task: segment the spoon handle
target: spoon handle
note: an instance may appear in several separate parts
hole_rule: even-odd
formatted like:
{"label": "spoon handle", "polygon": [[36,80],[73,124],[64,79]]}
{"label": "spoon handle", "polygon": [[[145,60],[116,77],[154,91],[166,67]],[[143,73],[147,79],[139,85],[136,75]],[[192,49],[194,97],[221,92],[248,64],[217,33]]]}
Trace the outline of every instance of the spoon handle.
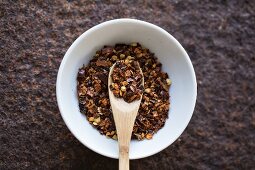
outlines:
{"label": "spoon handle", "polygon": [[115,115],[115,120],[119,120],[116,122],[117,136],[118,134],[119,152],[119,170],[129,170],[129,149],[131,137],[131,135],[134,123],[135,117],[136,116],[132,116],[132,113],[123,113],[120,115]]}
{"label": "spoon handle", "polygon": [[[128,113],[122,111],[122,113],[120,114],[114,114],[115,123],[117,132],[119,148],[119,170],[129,170],[129,149],[131,137],[132,132],[137,112],[138,109],[135,110]],[[115,110],[115,108],[116,107],[112,106],[113,110],[118,111],[114,113],[120,113],[120,110]]]}
{"label": "spoon handle", "polygon": [[125,146],[119,146],[119,170],[129,170],[129,148],[128,148]]}

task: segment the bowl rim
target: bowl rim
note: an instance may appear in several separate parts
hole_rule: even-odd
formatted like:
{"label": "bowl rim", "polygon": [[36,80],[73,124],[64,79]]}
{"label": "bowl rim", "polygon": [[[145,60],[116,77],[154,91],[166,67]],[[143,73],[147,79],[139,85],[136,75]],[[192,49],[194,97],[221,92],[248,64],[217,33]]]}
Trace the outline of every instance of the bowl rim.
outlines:
{"label": "bowl rim", "polygon": [[195,72],[191,61],[187,53],[180,43],[175,39],[172,35],[162,28],[158,26],[148,22],[136,19],[126,18],[121,18],[119,19],[115,19],[106,21],[96,25],[90,28],[81,34],[71,45],[68,49],[63,58],[60,65],[57,76],[56,85],[56,94],[58,107],[62,118],[68,128],[75,137],[77,139],[84,145],[91,150],[101,155],[111,158],[118,159],[118,157],[116,157],[111,154],[109,154],[93,148],[85,141],[79,137],[79,134],[74,131],[70,126],[69,122],[65,117],[63,113],[63,108],[60,100],[61,96],[60,88],[60,84],[63,73],[64,67],[68,58],[75,47],[77,45],[83,40],[83,38],[92,32],[105,26],[118,23],[137,23],[143,25],[147,27],[150,27],[162,33],[174,42],[182,52],[183,53],[185,58],[188,63],[188,66],[191,72],[192,79],[194,87],[193,92],[194,90],[194,95],[192,96],[191,103],[192,112],[183,124],[185,128],[178,134],[176,138],[175,138],[166,145],[160,147],[158,150],[146,155],[138,156],[134,156],[133,158],[129,158],[133,160],[148,157],[160,152],[165,149],[178,139],[187,127],[193,115],[196,103],[197,95],[197,85]]}

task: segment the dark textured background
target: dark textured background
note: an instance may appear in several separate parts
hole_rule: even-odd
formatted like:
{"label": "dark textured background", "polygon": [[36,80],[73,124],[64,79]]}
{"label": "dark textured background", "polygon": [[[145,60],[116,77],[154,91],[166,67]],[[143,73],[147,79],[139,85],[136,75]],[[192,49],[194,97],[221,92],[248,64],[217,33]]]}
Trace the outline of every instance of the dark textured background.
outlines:
{"label": "dark textured background", "polygon": [[91,1],[33,1],[19,2],[8,0],[0,0],[0,98],[0,169],[89,169],[104,169],[108,170],[117,169],[117,160],[104,157],[89,150],[75,139],[65,125],[60,115],[57,105],[55,91],[55,84],[59,65],[67,49],[79,35],[93,26],[107,20],[124,17],[136,18],[153,23],[163,28],[177,38],[187,51],[193,63],[197,75],[198,89],[197,104],[191,121],[188,127],[178,140],[165,150],[151,157],[131,162],[131,169],[160,169],[164,170],[173,169],[250,169],[255,167],[255,74],[255,1],[234,0],[200,1],[138,1]]}

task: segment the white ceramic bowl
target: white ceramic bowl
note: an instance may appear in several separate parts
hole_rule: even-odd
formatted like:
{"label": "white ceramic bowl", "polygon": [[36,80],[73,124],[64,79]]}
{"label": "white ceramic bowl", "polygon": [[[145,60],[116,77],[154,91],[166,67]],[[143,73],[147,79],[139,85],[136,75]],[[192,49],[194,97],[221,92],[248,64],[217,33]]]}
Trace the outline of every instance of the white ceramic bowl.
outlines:
{"label": "white ceramic bowl", "polygon": [[118,158],[118,148],[117,141],[109,139],[102,135],[94,128],[89,124],[84,115],[80,113],[78,105],[77,93],[76,89],[77,83],[76,79],[78,70],[84,64],[86,65],[97,50],[101,49],[105,45],[114,45],[117,43],[125,43],[138,42],[155,54],[163,65],[163,71],[167,72],[173,82],[170,90],[171,100],[171,108],[169,112],[169,117],[166,122],[164,127],[155,134],[152,140],[135,141],[131,141],[130,150],[130,159],[134,159],[143,158],[157,153],[164,149],[174,142],[182,133],[188,124],[192,116],[195,105],[197,92],[197,87],[195,73],[189,57],[184,49],[176,39],[160,27],[154,25],[146,22],[132,19],[118,19],[105,22],[94,27],[88,30],[75,40],[66,53],[61,63],[58,73],[56,89],[57,93],[57,101],[62,116],[66,124],[75,137],[86,146],[92,150],[102,155],[113,158]]}

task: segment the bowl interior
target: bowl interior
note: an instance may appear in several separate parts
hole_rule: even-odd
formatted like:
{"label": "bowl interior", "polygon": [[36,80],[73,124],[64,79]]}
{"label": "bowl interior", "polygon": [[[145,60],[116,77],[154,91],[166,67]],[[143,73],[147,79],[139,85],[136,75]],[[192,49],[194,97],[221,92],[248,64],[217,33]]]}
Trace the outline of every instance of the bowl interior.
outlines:
{"label": "bowl interior", "polygon": [[194,70],[187,54],[180,44],[170,35],[162,29],[154,25],[141,21],[129,19],[119,19],[110,21],[97,25],[84,33],[74,42],[65,55],[59,70],[57,82],[57,98],[60,111],[65,122],[70,130],[78,140],[89,148],[98,153],[113,158],[118,158],[118,146],[116,141],[109,139],[102,135],[88,123],[85,116],[79,111],[76,87],[77,83],[76,79],[78,70],[83,64],[87,64],[96,51],[106,45],[114,45],[117,43],[125,43],[138,42],[155,54],[163,65],[163,71],[167,72],[173,82],[170,91],[171,99],[171,107],[169,113],[169,117],[164,127],[155,134],[152,140],[136,141],[131,141],[130,150],[130,159],[134,159],[141,158],[152,155],[162,150],[171,144],[179,137],[186,127],[192,115],[194,109],[196,98],[196,82]]}

